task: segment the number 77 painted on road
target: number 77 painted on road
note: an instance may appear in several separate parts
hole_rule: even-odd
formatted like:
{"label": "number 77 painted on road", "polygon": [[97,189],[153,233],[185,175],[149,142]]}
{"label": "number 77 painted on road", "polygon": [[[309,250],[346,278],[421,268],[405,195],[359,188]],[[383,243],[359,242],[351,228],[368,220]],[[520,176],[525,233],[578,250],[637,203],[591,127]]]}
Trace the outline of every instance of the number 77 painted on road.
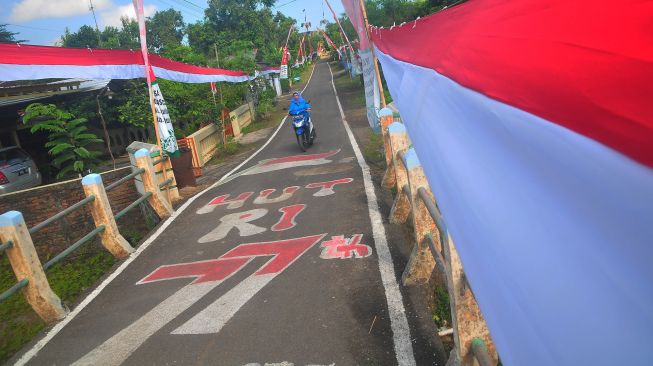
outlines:
{"label": "number 77 painted on road", "polygon": [[195,278],[195,280],[178,291],[162,302],[136,321],[122,330],[74,363],[74,365],[120,365],[152,335],[254,259],[261,256],[273,256],[258,271],[248,277],[184,324],[171,333],[176,334],[202,334],[219,332],[229,319],[262,288],[323,238],[325,234],[304,237],[278,241],[241,244],[217,259],[204,261],[160,266],[136,284],[140,285],[165,280],[183,278]]}

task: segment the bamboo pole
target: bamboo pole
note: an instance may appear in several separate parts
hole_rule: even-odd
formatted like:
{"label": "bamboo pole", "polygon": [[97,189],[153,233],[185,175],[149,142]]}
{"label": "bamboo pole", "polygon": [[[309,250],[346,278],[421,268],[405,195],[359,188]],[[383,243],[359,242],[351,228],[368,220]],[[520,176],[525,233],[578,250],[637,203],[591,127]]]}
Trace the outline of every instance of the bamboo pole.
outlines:
{"label": "bamboo pole", "polygon": [[367,15],[364,0],[360,0],[360,5],[363,15],[366,34],[371,45],[370,45],[372,53],[377,80],[379,87],[381,106],[382,108],[386,106],[386,103],[379,69],[378,65],[378,61],[375,52],[373,43],[369,31],[369,27]]}
{"label": "bamboo pole", "polygon": [[[147,70],[148,75],[147,79],[148,83],[148,90],[150,101],[151,108],[155,130],[155,133],[157,141],[157,146],[159,150],[161,158],[163,158],[164,151],[161,144],[158,120],[157,119],[155,106],[152,88],[152,83],[151,79],[149,75],[150,70]],[[163,176],[164,181],[168,180],[167,176],[166,161],[162,159],[161,164]],[[171,204],[172,204],[169,187],[166,187],[166,197]],[[145,66],[149,68],[149,65]]]}

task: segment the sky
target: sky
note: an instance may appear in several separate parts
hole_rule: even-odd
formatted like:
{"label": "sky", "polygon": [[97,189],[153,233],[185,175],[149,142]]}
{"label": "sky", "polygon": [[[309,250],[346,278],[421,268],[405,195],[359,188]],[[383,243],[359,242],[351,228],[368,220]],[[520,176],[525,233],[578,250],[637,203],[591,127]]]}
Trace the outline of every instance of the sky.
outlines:
{"label": "sky", "polygon": [[[27,40],[26,44],[47,45],[54,45],[60,38],[67,26],[73,32],[83,25],[95,25],[93,16],[89,9],[90,1],[92,1],[100,29],[109,25],[120,26],[120,16],[127,16],[134,17],[134,12],[131,0],[0,0],[0,24],[8,24],[7,29],[13,32],[19,32],[17,38]],[[323,0],[277,0],[274,11],[279,11],[298,20],[298,24],[304,23],[304,8],[306,12],[306,16],[313,28],[318,25],[323,16],[332,23],[333,18],[326,4],[323,5]],[[158,10],[165,10],[171,8],[182,12],[184,19],[187,23],[192,23],[202,18],[203,10],[206,6],[206,0],[144,0],[145,16],[151,15]],[[344,12],[341,2],[337,0],[328,0],[338,15]]]}

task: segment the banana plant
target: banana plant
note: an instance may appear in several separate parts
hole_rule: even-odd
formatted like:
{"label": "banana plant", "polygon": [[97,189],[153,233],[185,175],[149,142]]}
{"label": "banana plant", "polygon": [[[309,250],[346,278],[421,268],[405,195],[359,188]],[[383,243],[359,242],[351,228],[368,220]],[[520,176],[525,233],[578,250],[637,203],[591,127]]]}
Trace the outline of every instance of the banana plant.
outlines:
{"label": "banana plant", "polygon": [[86,126],[87,120],[83,118],[76,118],[73,114],[58,108],[52,104],[33,103],[26,108],[23,120],[24,125],[32,122],[31,133],[43,131],[48,133],[48,141],[45,145],[49,154],[53,157],[52,164],[58,171],[57,178],[62,178],[75,173],[81,177],[82,173],[94,169],[99,160],[101,152],[90,150],[89,145],[103,142],[94,134],[89,132]]}

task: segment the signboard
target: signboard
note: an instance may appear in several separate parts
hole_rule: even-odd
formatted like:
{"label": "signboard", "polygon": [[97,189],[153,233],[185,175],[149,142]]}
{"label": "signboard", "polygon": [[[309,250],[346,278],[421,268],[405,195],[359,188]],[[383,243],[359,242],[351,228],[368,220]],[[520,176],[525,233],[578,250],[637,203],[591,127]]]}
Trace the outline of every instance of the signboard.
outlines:
{"label": "signboard", "polygon": [[154,102],[154,107],[156,115],[156,119],[158,124],[160,142],[163,149],[168,155],[175,155],[179,153],[176,139],[174,134],[174,130],[172,124],[165,102],[158,84],[155,80],[152,84],[152,91]]}
{"label": "signboard", "polygon": [[286,64],[282,65],[281,64],[280,71],[280,78],[283,79],[287,79],[288,77],[288,65]]}
{"label": "signboard", "polygon": [[359,53],[362,66],[362,70],[364,82],[368,122],[373,129],[379,129],[379,121],[378,112],[380,109],[380,99],[378,83],[376,76],[373,57],[371,49],[369,48],[366,50],[360,50]]}
{"label": "signboard", "polygon": [[283,52],[282,59],[280,69],[280,79],[287,79],[288,77],[288,68],[287,64],[288,58],[288,49],[289,48],[285,47],[283,48]]}

